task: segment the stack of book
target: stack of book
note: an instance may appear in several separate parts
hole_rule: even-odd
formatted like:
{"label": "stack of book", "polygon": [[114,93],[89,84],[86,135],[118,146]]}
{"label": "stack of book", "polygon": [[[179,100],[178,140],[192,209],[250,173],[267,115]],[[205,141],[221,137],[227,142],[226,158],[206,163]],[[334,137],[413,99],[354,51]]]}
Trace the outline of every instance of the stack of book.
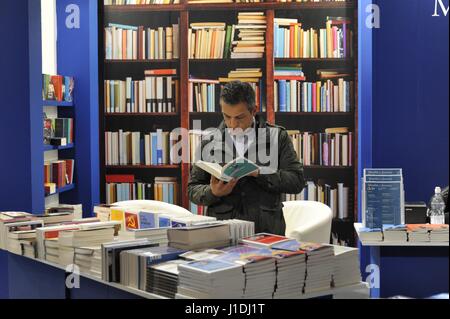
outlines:
{"label": "stack of book", "polygon": [[306,276],[304,289],[304,293],[308,293],[318,291],[329,289],[331,285],[332,275],[335,266],[334,263],[334,252],[333,247],[320,244],[310,243],[298,243],[298,249],[306,252],[307,259],[306,260]]}
{"label": "stack of book", "polygon": [[[9,251],[12,253],[20,255],[35,256],[35,249],[36,231],[39,227],[43,227],[44,223],[43,220],[30,219],[28,220],[19,218],[18,220],[23,220],[18,222],[12,222],[2,223],[1,244],[1,248]],[[12,221],[16,219],[11,219],[8,221]]]}
{"label": "stack of book", "polygon": [[152,247],[127,250],[120,252],[120,280],[121,284],[138,289],[145,290],[148,286],[153,287],[154,283],[148,282],[148,269],[153,265],[163,262],[178,259],[178,256],[187,251],[164,246]]}
{"label": "stack of book", "polygon": [[177,59],[179,56],[179,25],[177,24],[167,27],[159,27],[155,29],[147,28],[143,26],[138,26],[110,23],[105,29],[105,60],[143,60],[166,59]]}
{"label": "stack of book", "polygon": [[119,238],[122,240],[127,240],[146,239],[150,241],[151,243],[161,245],[166,245],[169,243],[167,234],[168,230],[167,228],[155,228],[151,229],[129,229],[125,231],[119,231]]}
{"label": "stack of book", "polygon": [[333,272],[332,279],[333,277],[333,287],[337,288],[354,284],[358,283],[362,281],[359,259],[359,250],[356,248],[341,246],[333,246],[334,250],[334,262],[335,266]]}
{"label": "stack of book", "polygon": [[171,227],[174,228],[192,226],[198,226],[212,224],[224,224],[224,222],[222,221],[218,222],[216,218],[215,217],[207,216],[193,215],[188,216],[172,217],[171,218]]}
{"label": "stack of book", "polygon": [[265,18],[264,12],[238,12],[238,23],[235,27],[238,31],[237,35],[239,40],[232,42],[232,47],[231,58],[262,58],[265,51],[265,36],[267,25],[266,16]]}
{"label": "stack of book", "polygon": [[45,208],[45,215],[41,215],[40,219],[43,219],[46,226],[50,226],[52,224],[56,224],[60,223],[69,222],[75,219],[82,219],[83,211],[82,204],[73,205],[67,204],[58,204],[60,205],[49,206]]}
{"label": "stack of book", "polygon": [[148,267],[147,272],[147,283],[145,289],[148,292],[152,293],[169,298],[174,299],[178,291],[178,279],[179,273],[178,269],[179,265],[189,263],[184,260],[172,260],[170,261],[161,263]]}
{"label": "stack of book", "polygon": [[405,225],[390,225],[387,224],[383,225],[383,241],[388,242],[405,242],[408,240],[407,231],[407,226]]}
{"label": "stack of book", "polygon": [[428,225],[428,226],[430,230],[430,241],[433,242],[448,242],[449,240],[449,225],[444,224],[442,225]]}
{"label": "stack of book", "polygon": [[215,260],[241,265],[245,276],[245,286],[243,298],[248,299],[272,299],[275,288],[277,275],[276,270],[275,260],[272,256],[267,248],[258,248],[245,245],[239,245],[241,246],[232,247],[224,249],[224,254],[217,257]]}
{"label": "stack of book", "polygon": [[50,262],[58,264],[60,263],[58,238],[55,238],[51,239],[45,239],[44,242],[44,252],[45,260],[49,261]]}
{"label": "stack of book", "polygon": [[178,265],[179,279],[178,293],[184,296],[203,299],[238,299],[242,297],[245,286],[245,275],[240,264],[238,265],[213,259],[204,259],[206,260],[194,261]]}
{"label": "stack of book", "polygon": [[430,234],[429,230],[428,225],[420,224],[408,224],[407,227],[408,241],[411,242],[429,242],[430,240]]}
{"label": "stack of book", "polygon": [[379,242],[383,241],[383,233],[382,228],[372,228],[362,227],[358,229],[358,235],[361,241],[379,241]]}
{"label": "stack of book", "polygon": [[[101,246],[95,246],[91,247],[76,247],[74,250],[74,262],[79,268],[81,272],[100,278],[102,278],[102,263]],[[64,246],[60,246],[60,259],[61,257],[61,247]]]}
{"label": "stack of book", "polygon": [[127,250],[131,250],[141,248],[155,247],[158,244],[153,244],[146,238],[130,240],[123,240],[119,238],[118,240],[110,243],[103,243],[101,246],[101,256],[102,266],[101,271],[102,275],[102,279],[108,282],[113,282],[120,283],[120,254]]}
{"label": "stack of book", "polygon": [[206,225],[201,225],[172,228],[168,229],[168,233],[169,245],[176,248],[188,250],[207,248],[217,248],[229,246],[230,242],[230,228],[228,224],[210,224]]}
{"label": "stack of book", "polygon": [[273,295],[273,299],[297,299],[302,295],[305,282],[306,272],[306,255],[304,251],[299,250],[295,251],[281,250],[272,249],[272,254],[276,259],[277,279],[276,284],[276,288]]}
{"label": "stack of book", "polygon": [[263,87],[262,82],[262,78],[263,76],[261,68],[238,68],[233,70],[228,73],[228,77],[219,77],[219,83],[226,83],[234,81],[239,81],[249,83],[252,87],[255,92],[255,100],[256,98],[255,105],[258,112],[265,109],[260,105],[263,100],[262,96],[263,92],[262,87]]}

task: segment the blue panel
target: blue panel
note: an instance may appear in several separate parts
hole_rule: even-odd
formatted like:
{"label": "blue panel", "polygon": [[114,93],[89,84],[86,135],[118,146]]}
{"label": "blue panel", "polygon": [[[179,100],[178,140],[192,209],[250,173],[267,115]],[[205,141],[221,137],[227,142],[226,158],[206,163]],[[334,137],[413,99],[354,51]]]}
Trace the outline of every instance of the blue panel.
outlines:
{"label": "blue panel", "polygon": [[[381,9],[381,28],[374,32],[374,56],[373,78],[374,84],[373,105],[373,167],[400,167],[404,168],[406,200],[411,201],[423,200],[428,201],[436,185],[449,185],[449,89],[449,29],[448,16],[432,17],[435,7],[435,1],[411,0],[376,0]],[[449,1],[442,1],[448,6]]]}
{"label": "blue panel", "polygon": [[8,276],[8,253],[5,251],[0,249],[0,299],[7,299],[9,295]]}
{"label": "blue panel", "polygon": [[449,262],[448,247],[381,247],[381,297],[390,297],[396,295],[402,295],[415,298],[425,298],[440,293],[449,293]]}
{"label": "blue panel", "polygon": [[[73,191],[61,196],[61,201],[69,203],[82,203],[85,216],[90,215],[93,210],[93,205],[99,204],[99,140],[98,136],[99,132],[98,124],[99,120],[98,113],[99,109],[98,90],[98,35],[97,12],[97,1],[71,0],[57,0],[58,32],[57,48],[58,54],[58,74],[75,76],[75,97],[74,102],[76,127],[75,134],[75,181],[79,186]],[[66,13],[66,8],[70,5],[78,5],[80,12],[80,27],[69,29],[66,25],[66,19],[72,12]]]}
{"label": "blue panel", "polygon": [[[1,172],[0,177],[0,211],[11,210],[20,210],[31,211],[32,207],[31,191],[30,138],[30,97],[28,80],[30,75],[29,69],[28,16],[28,0],[6,0],[0,2],[0,12],[5,12],[9,14],[3,14],[0,20],[0,30],[2,30],[2,41],[8,44],[8,50],[0,50],[0,68],[5,76],[0,76],[0,86],[2,94],[2,100],[9,102],[2,104],[4,113],[0,118],[0,148],[1,152],[0,161]],[[14,25],[14,32],[3,32],[10,29]],[[7,152],[8,156],[3,156],[3,152]]]}
{"label": "blue panel", "polygon": [[108,286],[104,284],[82,277],[80,279],[80,288],[75,288],[70,290],[70,299],[107,299],[108,295]]}
{"label": "blue panel", "polygon": [[64,299],[66,296],[65,281],[65,271],[47,265],[24,257],[12,254],[8,254],[9,270],[9,297],[12,299]]}
{"label": "blue panel", "polygon": [[[361,194],[361,181],[363,169],[372,167],[372,29],[366,27],[365,22],[369,13],[366,12],[366,8],[372,3],[372,0],[361,0],[358,4],[358,68],[358,77],[359,81],[358,86],[358,166],[358,194]],[[361,264],[361,271],[364,276],[366,265],[370,263],[369,256],[369,249],[360,245],[359,244]],[[361,221],[361,196],[358,196],[358,220]]]}

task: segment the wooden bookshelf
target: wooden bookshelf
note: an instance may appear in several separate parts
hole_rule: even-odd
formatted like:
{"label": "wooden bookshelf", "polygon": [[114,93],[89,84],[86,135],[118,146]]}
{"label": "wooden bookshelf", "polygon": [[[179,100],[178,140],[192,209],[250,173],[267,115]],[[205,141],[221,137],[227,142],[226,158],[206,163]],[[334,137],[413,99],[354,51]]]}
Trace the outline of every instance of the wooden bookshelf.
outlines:
{"label": "wooden bookshelf", "polygon": [[[126,67],[133,66],[134,71],[154,66],[160,68],[177,68],[180,85],[178,114],[161,113],[133,114],[102,113],[102,120],[100,136],[102,137],[106,123],[113,118],[136,119],[144,116],[157,122],[158,117],[180,117],[176,121],[176,125],[189,131],[191,119],[203,119],[207,122],[221,116],[219,112],[189,112],[189,76],[216,79],[218,71],[225,74],[237,66],[250,67],[259,67],[263,69],[264,97],[266,110],[263,114],[268,122],[278,124],[289,129],[302,131],[302,127],[293,127],[292,122],[302,118],[307,118],[306,122],[301,120],[299,125],[303,125],[307,122],[313,123],[316,132],[323,132],[326,127],[337,127],[335,123],[345,123],[354,134],[353,147],[353,167],[320,166],[305,166],[305,171],[313,176],[331,175],[330,180],[340,175],[345,176],[345,183],[350,187],[352,200],[353,214],[349,220],[356,220],[357,212],[358,154],[357,133],[358,135],[357,88],[358,74],[357,36],[358,18],[356,1],[338,2],[279,3],[272,0],[260,3],[189,4],[187,0],[182,0],[178,5],[150,5],[100,6],[104,23],[100,27],[99,34],[103,34],[103,28],[108,22],[125,23],[140,25],[144,17],[178,16],[180,37],[180,59],[168,60],[104,60],[104,70],[114,67],[117,75],[117,68],[123,67],[122,78],[127,75]],[[346,68],[351,75],[354,82],[354,96],[351,96],[351,112],[274,112],[274,70],[276,65],[301,63],[305,72],[311,73],[320,68]],[[224,20],[210,20],[229,23],[235,20],[239,11],[264,11],[267,21],[264,58],[251,59],[188,59],[188,33],[190,22],[206,22],[208,16],[221,16]],[[307,18],[307,27],[323,28],[325,24],[324,16],[335,15],[350,17],[353,22],[351,26],[353,32],[353,58],[274,58],[274,18],[283,18],[284,13],[288,17]],[[187,193],[187,186],[190,170],[190,163],[184,163],[178,166],[167,166],[173,170],[179,170],[181,187],[182,205],[189,210],[189,201]],[[117,168],[135,170],[136,166],[101,166],[102,179],[107,169]],[[143,171],[161,169],[160,166],[142,166]],[[104,38],[99,46],[102,58],[104,55]],[[103,78],[100,78],[100,90],[103,97]],[[109,21],[113,17],[122,17],[117,21]],[[134,16],[138,16],[140,20],[132,23]],[[308,77],[307,81],[313,80],[314,76]],[[189,155],[189,150],[185,149],[184,153]],[[102,144],[100,149],[104,149]]]}

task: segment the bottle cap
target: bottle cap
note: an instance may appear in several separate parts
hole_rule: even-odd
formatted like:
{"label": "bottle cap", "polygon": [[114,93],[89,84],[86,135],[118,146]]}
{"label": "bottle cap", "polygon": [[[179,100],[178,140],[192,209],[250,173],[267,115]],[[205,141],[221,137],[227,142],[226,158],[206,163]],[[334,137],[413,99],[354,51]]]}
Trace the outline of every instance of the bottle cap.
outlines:
{"label": "bottle cap", "polygon": [[435,194],[440,194],[441,192],[441,188],[439,187],[435,187]]}

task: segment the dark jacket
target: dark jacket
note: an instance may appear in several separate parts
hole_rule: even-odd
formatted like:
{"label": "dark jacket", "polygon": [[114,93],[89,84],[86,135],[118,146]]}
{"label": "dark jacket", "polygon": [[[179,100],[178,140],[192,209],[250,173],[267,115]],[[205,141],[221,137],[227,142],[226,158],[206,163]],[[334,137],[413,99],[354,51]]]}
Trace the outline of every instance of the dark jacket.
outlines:
{"label": "dark jacket", "polygon": [[[280,127],[269,124],[257,116],[255,124],[258,132],[266,132],[265,136],[260,133],[256,134],[258,143],[252,143],[245,157],[249,158],[249,154],[258,154],[258,148],[271,145],[278,148],[278,164],[270,170],[267,164],[259,158],[250,159],[268,170],[263,169],[258,177],[245,177],[239,180],[232,193],[225,197],[219,198],[213,195],[210,186],[211,175],[193,164],[188,187],[188,192],[190,200],[198,205],[208,206],[207,215],[216,217],[220,220],[236,218],[255,222],[255,232],[266,232],[275,234],[284,235],[286,227],[282,211],[281,194],[296,194],[301,192],[305,185],[302,165],[298,160],[291,140],[286,130]],[[235,157],[236,151],[233,143],[225,142],[226,127],[223,122],[216,131],[209,136],[211,143],[207,140],[202,142],[202,151],[207,146],[208,150],[201,160],[223,164],[223,158],[231,156]]]}

